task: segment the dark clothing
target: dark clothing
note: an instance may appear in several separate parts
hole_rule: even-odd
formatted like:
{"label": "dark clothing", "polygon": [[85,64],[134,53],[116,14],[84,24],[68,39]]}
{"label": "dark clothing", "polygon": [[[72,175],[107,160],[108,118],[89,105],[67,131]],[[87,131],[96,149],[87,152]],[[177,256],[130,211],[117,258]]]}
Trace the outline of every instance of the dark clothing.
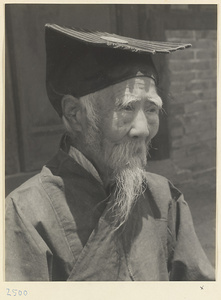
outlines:
{"label": "dark clothing", "polygon": [[214,280],[214,271],[204,253],[196,236],[188,206],[180,192],[164,177],[154,174],[148,173],[148,186],[144,195],[139,198],[124,228],[116,233],[111,231],[108,212],[109,198],[104,188],[96,179],[64,152],[60,150],[56,156],[42,169],[41,173],[32,178],[9,195],[6,201],[6,280],[15,281],[46,281],[50,280],[69,281],[142,281],[193,280]]}

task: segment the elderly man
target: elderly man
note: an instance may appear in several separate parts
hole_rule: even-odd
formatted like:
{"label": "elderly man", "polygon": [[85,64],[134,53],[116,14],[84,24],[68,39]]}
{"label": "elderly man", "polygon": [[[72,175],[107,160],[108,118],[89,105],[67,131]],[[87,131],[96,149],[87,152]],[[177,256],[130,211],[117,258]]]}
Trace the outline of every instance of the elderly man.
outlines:
{"label": "elderly man", "polygon": [[158,75],[150,56],[156,52],[170,52],[190,46],[186,45],[141,41],[100,32],[92,32],[67,28],[56,25],[46,25],[47,75],[47,90],[50,101],[63,120],[67,131],[62,140],[60,149],[53,159],[44,166],[42,172],[29,180],[9,195],[6,201],[6,280],[41,281],[58,280],[67,281],[116,281],[157,280],[214,280],[214,271],[204,253],[195,234],[189,209],[180,192],[166,179],[160,176],[146,172],[148,147],[152,138],[156,135],[159,125],[159,111],[162,106],[162,101],[157,92]]}

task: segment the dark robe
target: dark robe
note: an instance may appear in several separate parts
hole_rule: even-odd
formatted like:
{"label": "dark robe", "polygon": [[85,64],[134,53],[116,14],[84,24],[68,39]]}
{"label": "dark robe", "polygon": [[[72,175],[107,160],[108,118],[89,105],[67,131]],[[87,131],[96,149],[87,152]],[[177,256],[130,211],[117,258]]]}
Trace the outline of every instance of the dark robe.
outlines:
{"label": "dark robe", "polygon": [[97,180],[63,151],[59,150],[58,154],[42,169],[41,173],[30,179],[8,196],[6,200],[6,281],[136,281],[201,280],[214,280],[214,272],[196,236],[189,208],[182,195],[166,178],[148,172],[148,186],[144,195],[139,198],[123,228],[116,232],[111,231],[109,214],[110,196]]}

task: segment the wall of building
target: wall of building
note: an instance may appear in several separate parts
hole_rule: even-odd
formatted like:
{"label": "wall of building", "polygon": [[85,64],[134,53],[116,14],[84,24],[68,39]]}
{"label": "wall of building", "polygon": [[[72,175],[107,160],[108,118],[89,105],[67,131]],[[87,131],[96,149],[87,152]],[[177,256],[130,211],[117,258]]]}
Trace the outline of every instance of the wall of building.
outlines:
{"label": "wall of building", "polygon": [[169,97],[168,113],[169,115],[169,129],[171,140],[171,159],[178,171],[186,175],[185,181],[191,180],[196,184],[206,189],[214,187],[215,183],[216,151],[216,78],[217,74],[216,55],[216,31],[212,30],[191,30],[181,31],[171,30],[166,32],[167,41],[178,41],[191,43],[192,47],[187,50],[175,53],[168,57],[168,65],[170,72],[170,78],[171,82],[170,89],[171,97]]}

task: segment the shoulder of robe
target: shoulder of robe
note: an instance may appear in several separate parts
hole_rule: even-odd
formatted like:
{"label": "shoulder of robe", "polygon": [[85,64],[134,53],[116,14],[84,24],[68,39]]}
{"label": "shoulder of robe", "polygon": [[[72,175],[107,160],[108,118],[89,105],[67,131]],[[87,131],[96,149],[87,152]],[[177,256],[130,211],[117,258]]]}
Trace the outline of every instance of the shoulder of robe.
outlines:
{"label": "shoulder of robe", "polygon": [[163,194],[165,196],[169,197],[173,200],[176,201],[182,196],[182,192],[173,185],[173,183],[165,177],[154,173],[147,172],[148,187],[151,192],[159,196]]}
{"label": "shoulder of robe", "polygon": [[168,212],[172,209],[174,212],[176,205],[177,201],[180,201],[180,199],[183,199],[182,193],[166,178],[160,175],[152,173],[147,173],[147,178],[148,184],[146,193],[147,193],[149,201],[151,202],[153,207],[156,207],[155,211],[159,210],[159,216],[164,219],[168,219]]}
{"label": "shoulder of robe", "polygon": [[[46,212],[50,207],[49,195],[48,191],[55,192],[55,190],[63,190],[63,183],[62,179],[58,176],[54,176],[51,172],[47,167],[43,167],[42,171],[25,182],[20,186],[13,191],[7,196],[5,204],[6,206],[6,211],[14,208],[19,210],[23,212],[23,213],[27,215],[31,213],[32,214],[45,210]],[[34,215],[30,215],[31,218]]]}

